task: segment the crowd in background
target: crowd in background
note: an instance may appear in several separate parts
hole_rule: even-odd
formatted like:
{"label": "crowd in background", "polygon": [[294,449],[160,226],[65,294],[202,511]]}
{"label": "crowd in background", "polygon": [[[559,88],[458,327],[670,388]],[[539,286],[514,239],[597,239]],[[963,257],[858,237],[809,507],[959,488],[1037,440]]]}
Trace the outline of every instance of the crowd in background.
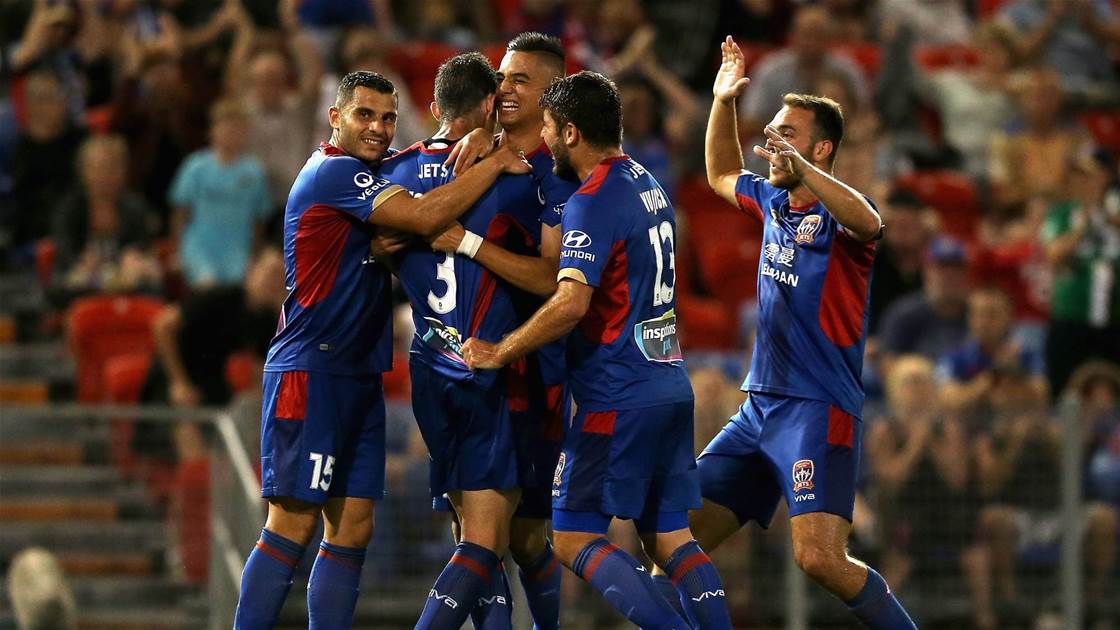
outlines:
{"label": "crowd in background", "polygon": [[[963,586],[978,626],[990,627],[1024,598],[1024,567],[1054,565],[1060,532],[1058,504],[1063,417],[1080,420],[1086,513],[1086,585],[1090,606],[1116,597],[1120,497],[1120,10],[1111,0],[491,0],[487,2],[360,0],[0,0],[0,270],[38,275],[50,314],[89,294],[140,294],[166,302],[154,325],[157,351],[141,399],[178,405],[227,405],[237,390],[254,391],[225,377],[232,356],[259,370],[284,292],[279,240],[286,193],[306,158],[329,134],[326,114],[339,76],[356,69],[376,69],[397,85],[401,113],[394,146],[401,149],[435,131],[428,107],[437,64],[461,50],[482,50],[497,65],[507,39],[528,29],[559,36],[567,48],[569,69],[594,69],[615,79],[622,92],[625,150],[657,177],[674,202],[682,231],[676,269],[682,337],[697,392],[697,445],[705,444],[734,410],[750,347],[761,228],[711,194],[703,177],[703,136],[720,38],[729,33],[744,47],[752,80],[739,104],[739,132],[746,148],[754,144],[786,92],[812,92],[835,98],[844,108],[847,129],[834,173],[877,203],[887,227],[874,264],[865,373],[863,478],[856,519],[857,541],[900,593],[942,579]],[[191,425],[183,428],[137,427],[135,449],[171,466],[203,456],[206,437]],[[417,483],[425,454],[405,414],[397,414],[389,485]],[[408,400],[404,354],[386,384],[395,400]],[[57,317],[18,332],[23,339],[60,337]],[[724,578],[733,585],[752,571],[732,557]],[[397,333],[405,352],[410,324],[402,313]],[[765,168],[748,150],[748,168]]]}

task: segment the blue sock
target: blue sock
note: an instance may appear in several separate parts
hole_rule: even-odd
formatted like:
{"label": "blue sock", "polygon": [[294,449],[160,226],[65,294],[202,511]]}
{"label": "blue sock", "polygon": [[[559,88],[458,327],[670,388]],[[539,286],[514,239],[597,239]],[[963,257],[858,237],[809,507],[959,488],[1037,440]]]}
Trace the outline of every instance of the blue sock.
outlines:
{"label": "blue sock", "polygon": [[461,542],[431,589],[420,618],[415,626],[417,630],[431,628],[439,630],[459,630],[479,598],[484,593],[491,574],[497,570],[499,558],[493,551],[472,543]]}
{"label": "blue sock", "polygon": [[678,547],[671,555],[665,566],[672,582],[678,591],[687,617],[693,628],[721,630],[731,630],[732,626],[727,609],[724,590],[718,573],[707,554],[702,550],[696,541],[692,540]]}
{"label": "blue sock", "polygon": [[323,541],[311,571],[308,585],[307,598],[310,630],[323,629],[350,628],[359,592],[359,584],[366,552],[365,548],[352,548],[333,545]]}
{"label": "blue sock", "polygon": [[559,607],[562,572],[554,555],[551,543],[546,542],[546,549],[539,557],[525,566],[520,567],[520,581],[526,594],[528,604],[534,623],[535,630],[559,630]]}
{"label": "blue sock", "polygon": [[868,577],[860,592],[852,599],[845,602],[851,612],[868,627],[874,630],[916,629],[916,626],[900,603],[893,595],[884,579],[873,569],[868,566]]}
{"label": "blue sock", "polygon": [[667,574],[655,574],[650,576],[655,586],[661,594],[678,615],[683,618],[687,618],[681,599],[681,595]]}
{"label": "blue sock", "polygon": [[480,596],[470,614],[471,619],[475,630],[512,630],[512,597],[503,563],[499,562],[498,567],[491,574],[491,578],[487,583],[484,593]]}
{"label": "blue sock", "polygon": [[658,591],[640,563],[627,553],[602,537],[591,542],[580,551],[572,565],[572,570],[602,594],[611,605],[633,623],[646,630],[685,630],[689,628],[688,624],[676,614]]}
{"label": "blue sock", "polygon": [[262,528],[261,536],[247,560],[242,574],[239,600],[235,615],[234,630],[270,629],[274,626],[285,599],[292,585],[292,575],[303,553],[303,546]]}

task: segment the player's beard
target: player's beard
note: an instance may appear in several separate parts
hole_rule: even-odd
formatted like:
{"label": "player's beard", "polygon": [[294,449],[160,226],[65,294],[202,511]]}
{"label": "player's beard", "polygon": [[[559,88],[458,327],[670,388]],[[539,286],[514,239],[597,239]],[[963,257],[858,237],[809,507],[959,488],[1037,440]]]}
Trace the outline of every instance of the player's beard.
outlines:
{"label": "player's beard", "polygon": [[774,187],[785,190],[792,190],[801,184],[802,178],[789,171],[776,169],[772,165],[769,170],[768,181]]}
{"label": "player's beard", "polygon": [[566,147],[563,143],[558,141],[555,145],[549,147],[550,151],[553,155],[554,163],[553,169],[554,173],[563,179],[574,181],[579,181],[579,177],[571,163],[570,155]]}

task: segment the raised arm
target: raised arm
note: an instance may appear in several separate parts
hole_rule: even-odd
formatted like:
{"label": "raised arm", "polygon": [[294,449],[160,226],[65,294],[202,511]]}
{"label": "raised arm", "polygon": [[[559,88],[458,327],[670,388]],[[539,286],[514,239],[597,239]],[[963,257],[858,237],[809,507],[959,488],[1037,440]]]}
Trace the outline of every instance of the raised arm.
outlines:
{"label": "raised arm", "polygon": [[369,223],[431,238],[438,234],[470,207],[493,183],[498,176],[504,172],[519,174],[528,173],[532,169],[521,156],[507,147],[503,147],[456,179],[417,198],[406,194],[397,194],[385,200],[369,216]]}
{"label": "raised arm", "polygon": [[722,62],[713,86],[713,101],[705,138],[705,166],[709,185],[716,193],[729,202],[736,205],[735,185],[744,168],[737,127],[736,100],[750,81],[745,75],[745,62],[742,52],[729,35],[721,45]]}

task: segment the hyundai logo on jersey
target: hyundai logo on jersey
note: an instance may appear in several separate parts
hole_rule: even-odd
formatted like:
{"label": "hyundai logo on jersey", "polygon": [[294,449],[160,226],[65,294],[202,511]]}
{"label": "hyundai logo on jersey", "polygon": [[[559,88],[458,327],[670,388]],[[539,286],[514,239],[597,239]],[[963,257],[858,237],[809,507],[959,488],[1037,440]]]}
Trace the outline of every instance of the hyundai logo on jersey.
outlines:
{"label": "hyundai logo on jersey", "polygon": [[564,234],[563,243],[563,247],[568,248],[580,249],[585,248],[591,245],[591,237],[584,232],[577,230],[571,230]]}

